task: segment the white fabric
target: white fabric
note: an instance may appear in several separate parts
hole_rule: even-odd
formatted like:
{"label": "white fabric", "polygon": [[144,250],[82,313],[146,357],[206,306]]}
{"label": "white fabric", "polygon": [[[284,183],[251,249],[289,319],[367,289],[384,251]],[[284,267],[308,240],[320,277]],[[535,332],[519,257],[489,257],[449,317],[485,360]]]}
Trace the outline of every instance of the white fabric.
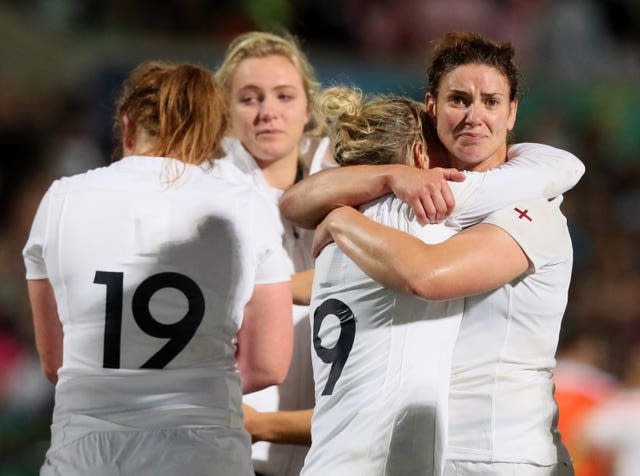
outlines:
{"label": "white fabric", "polygon": [[506,230],[522,248],[532,263],[530,272],[494,291],[465,299],[464,315],[454,351],[449,403],[449,445],[447,458],[453,460],[525,463],[548,465],[570,461],[556,430],[557,407],[553,397],[553,385],[551,375],[561,322],[566,304],[572,266],[572,246],[565,218],[559,208],[562,198],[558,197],[552,201],[542,200],[517,203],[492,214],[483,221]]}
{"label": "white fabric", "polygon": [[226,429],[223,438],[218,428],[210,427],[177,428],[137,431],[116,425],[109,427],[105,427],[104,431],[86,433],[62,447],[55,447],[48,451],[46,459],[40,470],[40,476],[173,476],[181,474],[192,476],[224,475],[253,476],[251,465],[249,443],[249,436],[243,429]]}
{"label": "white fabric", "polygon": [[[462,300],[430,302],[399,294],[384,288],[367,277],[334,245],[329,245],[317,259],[311,310],[314,322],[321,322],[321,327],[313,335],[314,343],[324,348],[336,347],[341,331],[340,319],[333,315],[325,317],[321,303],[335,298],[347,305],[354,317],[345,309],[347,323],[355,322],[355,336],[342,370],[330,395],[324,394],[335,355],[326,364],[312,348],[317,403],[312,424],[312,445],[301,474],[311,476],[324,474],[343,475],[440,475],[444,446],[447,440],[447,402],[451,356],[459,322]],[[520,198],[551,197],[572,187],[585,171],[582,163],[570,153],[537,144],[524,144],[511,147],[509,164],[486,173],[467,172],[465,181],[451,184],[458,205],[445,225],[431,225],[421,229],[407,207],[390,195],[364,207],[364,213],[378,222],[400,229],[431,243],[442,241],[455,232],[484,218],[487,214]],[[346,324],[343,341],[348,342],[346,329],[353,324]]]}
{"label": "white fabric", "polygon": [[[278,203],[284,191],[270,186],[255,161],[238,140],[227,136],[222,143],[227,155],[216,162],[215,173],[227,180],[248,183],[264,197],[264,202],[269,208],[269,226],[282,237],[277,239],[289,256],[291,273],[304,271],[314,266],[311,250],[313,231],[297,227],[280,215]],[[243,402],[261,411],[300,410],[313,408],[315,403],[310,356],[308,306],[293,305],[294,341],[293,353],[288,375],[284,382],[278,386],[274,386],[243,396]],[[265,475],[274,476],[298,476],[309,448],[299,445],[272,444],[267,442],[257,442],[252,445],[252,456],[255,470]],[[303,150],[310,158],[312,170],[320,169],[328,144],[326,137],[318,142],[305,138]]]}
{"label": "white fabric", "polygon": [[447,461],[444,466],[443,476],[574,476],[574,471],[570,463],[563,462],[556,464],[543,466],[523,463],[487,463],[471,461]]}
{"label": "white fabric", "polygon": [[[442,402],[446,403],[451,353],[461,315],[463,301],[430,302],[388,290],[369,278],[332,243],[322,252],[316,263],[312,305],[314,329],[313,337],[316,348],[341,349],[345,358],[344,367],[330,389],[329,376],[336,371],[335,357],[325,363],[316,350],[311,349],[316,389],[316,404],[312,425],[312,445],[301,474],[305,476],[327,474],[338,476],[365,475],[432,475],[438,458],[433,451],[433,437],[441,434],[446,421],[446,412],[441,415]],[[403,203],[392,195],[365,206],[364,213],[371,218],[433,242],[441,241],[456,232],[451,228],[440,225],[419,226]],[[338,308],[323,310],[337,299]],[[343,316],[339,309],[345,306]]]}
{"label": "white fabric", "polygon": [[596,408],[586,418],[583,431],[584,442],[588,445],[611,455],[613,463],[613,471],[612,476],[640,475],[640,388],[628,388],[619,392]]}
{"label": "white fabric", "polygon": [[[186,166],[175,160],[156,157],[126,157],[111,165],[54,182],[42,201],[23,252],[28,279],[48,279],[52,283],[64,334],[62,366],[59,370],[52,430],[52,446],[65,445],[91,431],[109,431],[114,423],[134,430],[216,425],[222,438],[228,428],[232,439],[242,434],[240,381],[235,364],[235,337],[255,284],[282,282],[290,279],[285,255],[274,243],[278,237],[271,230],[261,198],[247,186],[231,185],[213,176],[209,167]],[[171,184],[165,179],[182,170],[180,177]],[[184,344],[184,349],[165,347],[166,343]],[[234,455],[218,454],[222,461]]]}
{"label": "white fabric", "polygon": [[[553,198],[569,190],[577,183],[584,173],[585,168],[581,161],[571,153],[546,145],[531,143],[523,143],[509,146],[508,162],[499,167],[481,173],[469,171],[462,172],[468,177],[464,182],[448,182],[456,198],[456,205],[454,211],[447,221],[449,225],[460,228],[465,228],[477,222],[479,217],[519,200],[529,200],[539,198]],[[471,178],[477,182],[472,188],[466,184]]]}

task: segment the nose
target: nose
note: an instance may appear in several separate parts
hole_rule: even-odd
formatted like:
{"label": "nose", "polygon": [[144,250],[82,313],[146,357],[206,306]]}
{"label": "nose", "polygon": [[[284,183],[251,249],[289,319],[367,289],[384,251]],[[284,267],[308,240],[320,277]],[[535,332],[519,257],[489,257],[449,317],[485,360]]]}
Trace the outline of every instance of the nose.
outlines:
{"label": "nose", "polygon": [[481,113],[482,115],[481,109],[477,104],[473,103],[468,106],[466,116],[466,122],[472,125],[477,125],[481,123]]}
{"label": "nose", "polygon": [[259,121],[267,121],[271,120],[276,116],[276,112],[274,103],[270,98],[266,98],[260,103],[259,114]]}

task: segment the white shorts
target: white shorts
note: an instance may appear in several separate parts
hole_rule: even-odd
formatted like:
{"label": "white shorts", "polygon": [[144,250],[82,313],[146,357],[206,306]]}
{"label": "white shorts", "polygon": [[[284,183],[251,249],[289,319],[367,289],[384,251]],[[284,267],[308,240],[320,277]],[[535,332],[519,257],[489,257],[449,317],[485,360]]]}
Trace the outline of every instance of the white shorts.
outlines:
{"label": "white shorts", "polygon": [[573,468],[571,464],[564,462],[560,462],[554,465],[544,466],[530,464],[512,463],[492,463],[448,460],[444,462],[443,471],[443,476],[575,476]]}
{"label": "white shorts", "polygon": [[194,427],[190,428],[120,431],[99,431],[91,432],[62,446],[49,450],[40,472],[40,476],[171,476],[179,475],[190,476],[253,476],[250,453],[250,443],[248,434],[241,429],[220,429],[208,427]]}

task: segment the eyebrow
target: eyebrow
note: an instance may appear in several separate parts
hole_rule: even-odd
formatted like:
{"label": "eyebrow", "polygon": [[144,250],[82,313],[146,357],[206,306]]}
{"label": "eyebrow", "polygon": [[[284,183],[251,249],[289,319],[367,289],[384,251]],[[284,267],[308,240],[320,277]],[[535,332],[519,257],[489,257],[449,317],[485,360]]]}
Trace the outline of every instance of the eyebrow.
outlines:
{"label": "eyebrow", "polygon": [[[286,89],[284,88],[298,90],[301,89],[296,86],[296,85],[290,84],[281,84],[267,89],[273,90]],[[248,89],[255,90],[262,90],[266,88],[253,84],[249,84],[245,85],[238,89],[238,91],[243,91]]]}
{"label": "eyebrow", "polygon": [[[447,91],[445,91],[449,94],[451,94],[470,95],[469,91],[457,89],[451,89]],[[507,95],[501,92],[491,92],[487,93],[481,92],[481,96],[485,97],[490,96],[507,96]]]}

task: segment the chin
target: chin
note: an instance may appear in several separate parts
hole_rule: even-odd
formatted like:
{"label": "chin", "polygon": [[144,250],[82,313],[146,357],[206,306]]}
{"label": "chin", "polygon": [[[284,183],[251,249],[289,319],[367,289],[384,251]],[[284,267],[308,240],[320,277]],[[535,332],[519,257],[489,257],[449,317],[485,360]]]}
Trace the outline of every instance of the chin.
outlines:
{"label": "chin", "polygon": [[468,168],[483,162],[489,155],[487,152],[476,146],[458,146],[454,150],[455,161],[461,164],[463,164]]}

